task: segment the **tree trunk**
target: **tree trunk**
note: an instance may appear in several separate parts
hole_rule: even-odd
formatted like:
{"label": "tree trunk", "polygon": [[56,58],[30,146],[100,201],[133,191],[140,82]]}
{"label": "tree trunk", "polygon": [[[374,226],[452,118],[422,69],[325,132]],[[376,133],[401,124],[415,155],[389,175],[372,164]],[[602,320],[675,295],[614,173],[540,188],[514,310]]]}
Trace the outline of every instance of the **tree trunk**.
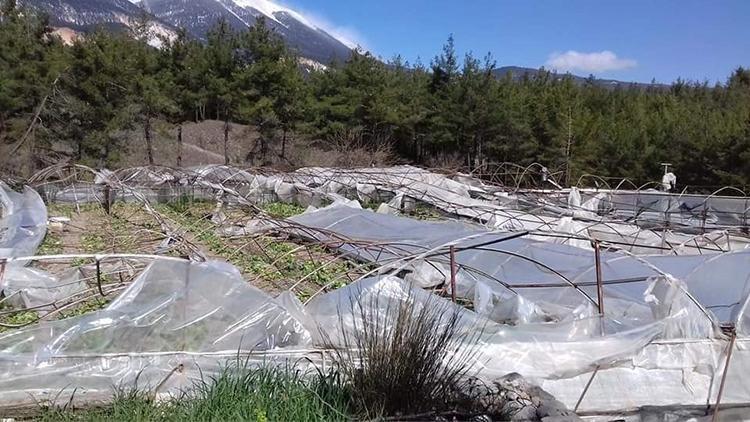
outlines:
{"label": "tree trunk", "polygon": [[479,135],[476,140],[476,148],[474,161],[474,169],[478,168],[482,166],[484,161],[484,140],[482,135]]}
{"label": "tree trunk", "polygon": [[280,156],[283,160],[285,157],[286,142],[287,136],[287,131],[285,128],[283,131],[282,139],[281,154]]}
{"label": "tree trunk", "polygon": [[230,126],[229,120],[225,118],[224,127],[224,151],[225,165],[229,165],[228,145]]}
{"label": "tree trunk", "polygon": [[103,168],[106,168],[107,164],[107,160],[109,156],[110,150],[110,143],[111,145],[110,139],[105,139],[104,146],[100,150],[100,161],[99,166]]}
{"label": "tree trunk", "polygon": [[177,160],[176,164],[178,168],[182,166],[182,151],[183,147],[182,132],[182,126],[181,123],[178,127],[177,140]]}
{"label": "tree trunk", "polygon": [[417,163],[422,163],[423,161],[423,155],[422,140],[419,136],[415,134],[416,155]]}
{"label": "tree trunk", "polygon": [[30,139],[29,148],[29,153],[28,151],[29,160],[28,177],[29,177],[35,172],[36,164],[36,155],[34,154],[35,142],[36,139],[33,135],[31,141]]}
{"label": "tree trunk", "polygon": [[153,148],[151,136],[151,119],[150,114],[147,114],[145,119],[144,130],[147,147],[147,152],[149,165],[154,165]]}

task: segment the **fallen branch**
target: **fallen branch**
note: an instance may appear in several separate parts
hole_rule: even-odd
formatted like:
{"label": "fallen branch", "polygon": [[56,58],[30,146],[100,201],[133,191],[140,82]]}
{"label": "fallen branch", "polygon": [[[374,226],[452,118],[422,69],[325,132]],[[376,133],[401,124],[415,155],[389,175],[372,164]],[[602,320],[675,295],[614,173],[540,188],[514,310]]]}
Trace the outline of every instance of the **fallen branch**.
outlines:
{"label": "fallen branch", "polygon": [[13,156],[17,152],[20,147],[24,145],[29,136],[33,131],[37,123],[41,120],[39,117],[46,104],[48,100],[52,94],[60,78],[61,74],[55,78],[52,84],[51,88],[50,93],[45,96],[42,101],[37,108],[34,116],[27,129],[22,137],[11,150],[7,156]]}

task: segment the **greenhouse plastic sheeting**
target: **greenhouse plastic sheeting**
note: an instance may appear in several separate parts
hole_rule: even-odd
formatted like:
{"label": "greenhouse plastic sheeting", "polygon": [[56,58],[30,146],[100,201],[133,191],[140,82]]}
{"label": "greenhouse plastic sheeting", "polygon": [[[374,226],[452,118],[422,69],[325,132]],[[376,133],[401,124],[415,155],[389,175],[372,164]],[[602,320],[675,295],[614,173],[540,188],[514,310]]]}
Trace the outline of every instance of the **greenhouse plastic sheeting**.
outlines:
{"label": "greenhouse plastic sheeting", "polygon": [[0,220],[0,227],[2,231],[0,243],[0,258],[16,257],[33,255],[45,237],[47,226],[47,210],[45,205],[38,193],[29,187],[25,187],[23,193],[17,193],[0,181],[0,201],[2,205],[2,220]]}
{"label": "greenhouse plastic sheeting", "polygon": [[[0,400],[3,404],[61,398],[107,398],[117,385],[153,388],[156,393],[177,393],[204,375],[214,374],[242,351],[266,352],[255,360],[315,358],[325,343],[319,332],[341,345],[340,330],[353,331],[357,313],[350,310],[353,299],[376,308],[392,301],[419,307],[437,299],[463,315],[462,330],[482,329],[477,360],[480,377],[490,379],[518,371],[554,394],[572,409],[590,381],[591,386],[579,409],[588,412],[615,412],[647,406],[702,406],[715,400],[726,360],[727,340],[717,329],[717,322],[736,323],[738,338],[726,381],[725,404],[749,405],[750,385],[742,378],[750,368],[750,304],[750,251],[696,256],[632,255],[622,252],[601,251],[604,302],[598,303],[594,251],[587,249],[529,238],[458,222],[425,222],[336,205],[291,218],[300,235],[326,241],[336,234],[353,240],[340,246],[341,252],[359,260],[381,264],[391,275],[378,275],[314,298],[305,308],[289,291],[275,299],[246,283],[232,265],[213,262],[199,264],[171,259],[155,260],[104,310],[63,320],[40,323],[0,335]],[[413,206],[413,199],[430,200],[455,211],[454,198],[471,218],[509,212],[502,197],[495,203],[480,199],[491,194],[480,184],[472,184],[411,168],[397,168],[372,180],[367,169],[346,173],[307,169],[293,175],[259,176],[222,166],[208,166],[190,173],[193,181],[165,178],[147,171],[118,174],[132,184],[143,184],[153,195],[129,185],[123,192],[149,200],[167,184],[186,183],[211,198],[237,195],[255,200],[277,200],[312,204],[354,196],[364,201],[397,199],[392,205],[397,209]],[[28,304],[43,304],[49,294],[69,294],[80,286],[76,274],[50,280],[28,268],[10,268],[6,278],[13,299]],[[450,275],[447,245],[456,246],[457,295],[473,300],[474,310],[464,309],[417,287],[431,288],[444,284]],[[522,215],[534,219],[532,226],[496,226],[516,230],[542,225],[558,231],[563,223],[583,224],[576,219]]]}
{"label": "greenhouse plastic sheeting", "polygon": [[31,395],[38,399],[50,398],[64,389],[79,389],[78,394],[108,395],[116,385],[133,385],[137,378],[139,387],[153,388],[161,384],[159,393],[177,392],[199,378],[202,370],[209,374],[237,354],[238,350],[269,351],[279,348],[305,347],[311,345],[311,334],[280,303],[243,280],[238,270],[229,264],[214,262],[197,264],[174,260],[159,260],[148,266],[129,287],[104,309],[80,316],[57,321],[45,322],[0,335],[0,396],[3,402],[22,401]]}
{"label": "greenhouse plastic sheeting", "polygon": [[[456,261],[460,266],[457,276],[457,294],[470,298],[479,305],[478,311],[500,322],[520,323],[574,319],[597,314],[596,261],[594,251],[518,238],[506,239],[510,233],[494,232],[455,222],[425,222],[341,206],[333,206],[291,218],[295,223],[322,230],[317,240],[326,240],[327,232],[335,233],[346,238],[389,245],[382,248],[366,248],[344,243],[341,249],[357,259],[391,265],[411,272],[405,279],[418,282],[422,287],[436,286],[448,280],[447,246],[452,244],[457,248]],[[634,256],[621,252],[602,251],[600,257],[605,312],[628,328],[653,319],[651,291],[655,282],[660,286],[670,286],[692,304],[684,290],[691,291],[702,305],[709,308],[720,322],[736,322],[742,318],[741,310],[747,301],[750,284],[750,251],[709,255],[681,256]],[[674,335],[701,338],[712,337],[713,328],[710,320],[700,307],[695,303]],[[415,257],[414,262],[398,262],[408,257]],[[420,254],[433,255],[428,259],[420,258]],[[716,288],[719,283],[725,284],[727,288]],[[624,327],[607,327],[617,331]],[[310,236],[310,230],[300,234]],[[470,248],[475,245],[483,245],[477,249]]]}
{"label": "greenhouse plastic sheeting", "polygon": [[[648,323],[636,328],[611,335],[596,336],[586,339],[566,338],[563,334],[570,323],[530,324],[510,326],[485,322],[472,312],[410,285],[397,277],[383,276],[361,280],[349,286],[313,299],[305,309],[326,334],[325,340],[340,345],[347,345],[340,334],[345,331],[350,338],[368,324],[394,325],[394,314],[387,311],[404,304],[418,309],[425,306],[452,309],[461,314],[459,332],[481,330],[474,360],[478,377],[489,380],[515,371],[538,383],[570,408],[575,407],[595,369],[596,375],[579,409],[583,412],[612,413],[634,410],[646,406],[678,407],[685,406],[704,406],[715,401],[724,365],[726,341],[710,339],[696,340],[687,339],[658,341],[659,334],[663,327],[661,322]],[[725,404],[747,405],[750,400],[750,386],[742,381],[750,356],[747,352],[748,339],[737,340],[739,345],[726,382],[728,388],[723,398]],[[447,353],[445,360],[454,359],[454,354]]]}
{"label": "greenhouse plastic sheeting", "polygon": [[[395,210],[409,208],[404,202],[408,198],[422,201],[448,213],[481,222],[494,229],[507,230],[522,230],[557,233],[564,235],[551,237],[544,234],[534,237],[538,240],[590,248],[589,238],[613,242],[619,247],[638,254],[668,253],[693,254],[719,247],[726,251],[750,247],[746,238],[730,235],[723,231],[697,235],[672,232],[656,233],[633,224],[607,220],[594,213],[607,198],[606,194],[600,193],[587,200],[584,207],[563,208],[550,203],[530,202],[525,199],[502,193],[493,193],[480,183],[466,184],[429,171],[410,166],[399,166],[387,168],[355,169],[304,168],[288,175],[293,180],[320,191],[335,193],[369,202],[384,200],[394,197],[389,207]],[[470,178],[465,176],[458,179],[465,181]]]}
{"label": "greenhouse plastic sheeting", "polygon": [[[460,332],[481,332],[479,352],[476,361],[481,368],[481,376],[490,379],[515,371],[531,377],[554,378],[570,376],[581,373],[597,365],[615,364],[621,359],[626,359],[651,341],[663,329],[661,321],[611,335],[582,338],[567,335],[564,331],[573,324],[513,326],[492,323],[488,323],[475,313],[451,303],[424,290],[412,288],[409,283],[392,276],[365,279],[315,299],[307,305],[306,310],[336,346],[346,346],[340,334],[346,331],[350,337],[364,325],[368,326],[378,324],[388,326],[396,322],[386,318],[395,316],[386,310],[405,304],[418,310],[424,306],[441,307],[437,302],[443,302],[446,309],[459,311],[461,318]],[[599,324],[598,317],[584,323]],[[368,318],[362,322],[362,315]]]}
{"label": "greenhouse plastic sheeting", "polygon": [[[26,186],[22,194],[12,190],[0,181],[0,201],[2,205],[2,219],[0,223],[2,230],[2,240],[0,240],[0,258],[33,256],[44,239],[47,229],[47,208],[38,193]],[[62,281],[42,270],[22,267],[28,262],[17,261],[3,262],[3,269],[0,275],[0,291],[9,303],[24,307],[33,307],[41,311],[57,298],[80,290],[80,283],[74,271],[65,275]]]}
{"label": "greenhouse plastic sheeting", "polygon": [[80,269],[76,268],[68,271],[59,278],[45,271],[33,268],[14,266],[8,268],[0,281],[0,288],[8,303],[18,308],[24,308],[42,312],[52,310],[53,304],[57,301],[83,291],[88,287],[83,281]]}
{"label": "greenhouse plastic sheeting", "polygon": [[[495,229],[537,231],[537,240],[590,248],[588,239],[595,238],[639,254],[667,253],[698,254],[710,249],[733,250],[750,247],[748,238],[720,231],[694,234],[674,232],[656,233],[633,224],[617,221],[617,215],[602,218],[595,211],[608,201],[605,193],[598,193],[579,206],[563,206],[542,197],[535,200],[502,192],[466,175],[457,175],[454,179],[411,166],[357,169],[304,168],[292,173],[261,175],[228,166],[209,165],[183,170],[143,167],[121,170],[114,174],[103,170],[97,173],[97,180],[111,184],[111,194],[119,200],[128,201],[143,199],[162,202],[185,195],[192,198],[213,199],[220,197],[227,203],[241,202],[254,204],[278,201],[316,207],[345,198],[356,199],[367,203],[389,201],[392,211],[412,209],[416,201],[422,201],[448,213],[477,221]],[[60,189],[50,184],[39,187],[49,200],[61,202],[95,202],[103,198],[103,185],[81,183]]]}
{"label": "greenhouse plastic sheeting", "polygon": [[[589,411],[614,411],[647,405],[704,404],[721,369],[724,342],[707,339],[681,341],[660,339],[672,321],[691,311],[676,291],[651,289],[655,317],[636,326],[602,334],[594,329],[602,324],[616,326],[611,317],[585,316],[577,320],[509,325],[488,322],[479,315],[393,276],[375,276],[320,296],[304,307],[288,292],[275,299],[243,281],[238,271],[229,264],[215,262],[197,263],[166,259],[153,262],[105,309],[77,317],[34,325],[0,336],[0,402],[5,405],[43,400],[105,400],[116,386],[135,386],[161,394],[180,393],[202,377],[213,375],[244,351],[267,352],[254,357],[251,363],[298,362],[317,361],[314,345],[342,344],[340,334],[354,329],[353,321],[363,315],[352,308],[353,301],[371,307],[366,315],[388,315],[381,308],[394,303],[417,307],[434,305],[438,301],[462,315],[460,329],[480,334],[476,362],[479,376],[488,380],[516,371],[543,385],[572,407],[592,369],[599,368],[598,391],[591,391],[583,409]],[[660,385],[661,395],[645,396],[638,384],[647,380]],[[740,386],[727,396],[727,402],[747,403],[746,387]],[[745,357],[738,353],[737,369],[746,369]]]}
{"label": "greenhouse plastic sheeting", "polygon": [[[738,338],[726,380],[724,403],[746,406],[750,403],[750,385],[742,379],[750,364],[747,320],[749,255],[747,251],[704,256],[656,256],[634,257],[624,253],[603,251],[601,255],[605,318],[596,318],[592,302],[581,298],[583,292],[594,298],[595,261],[592,251],[519,239],[507,240],[472,251],[459,248],[506,238],[508,234],[488,232],[460,223],[429,223],[341,207],[332,207],[292,218],[298,223],[351,239],[386,244],[387,248],[361,247],[345,243],[341,250],[361,260],[381,263],[412,272],[404,275],[423,286],[432,286],[445,282],[448,272],[446,260],[432,256],[417,263],[397,260],[443,249],[450,243],[457,247],[456,261],[460,265],[457,292],[473,299],[478,311],[494,319],[517,324],[511,327],[497,323],[498,342],[483,342],[482,356],[488,356],[480,374],[487,376],[514,371],[532,378],[572,409],[592,382],[579,410],[586,412],[612,412],[632,410],[647,406],[677,407],[705,405],[716,401],[726,359],[728,342],[704,312],[704,306],[720,321],[737,323]],[[562,281],[557,272],[581,287],[581,293]],[[466,275],[469,266],[482,270],[471,276]],[[540,307],[546,320],[533,316]],[[489,300],[483,290],[492,292]]]}
{"label": "greenhouse plastic sheeting", "polygon": [[655,191],[615,191],[607,194],[606,200],[601,203],[602,208],[613,209],[615,215],[644,222],[680,224],[697,228],[715,228],[748,226],[748,217],[750,213],[750,200],[746,198],[739,198],[715,196],[707,196],[683,194],[673,194]]}
{"label": "greenhouse plastic sheeting", "polygon": [[[570,189],[554,190],[530,190],[519,192],[519,200],[526,203],[536,203],[543,202],[548,204],[548,209],[569,210],[592,216],[600,215],[623,221],[627,220],[644,227],[655,226],[663,227],[666,223],[673,227],[680,226],[681,230],[697,232],[707,230],[743,227],[748,227],[750,212],[750,198],[743,196],[735,197],[718,195],[722,190],[710,195],[662,192],[652,189],[637,190],[581,189],[572,186]],[[573,200],[577,196],[578,201]]]}

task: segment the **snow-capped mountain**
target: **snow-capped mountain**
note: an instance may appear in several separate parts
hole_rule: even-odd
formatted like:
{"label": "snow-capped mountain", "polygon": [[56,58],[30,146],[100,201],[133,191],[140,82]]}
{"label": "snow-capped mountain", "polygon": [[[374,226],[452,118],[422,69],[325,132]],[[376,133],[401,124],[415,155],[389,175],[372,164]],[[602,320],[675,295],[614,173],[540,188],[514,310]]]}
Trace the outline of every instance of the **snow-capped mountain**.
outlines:
{"label": "snow-capped mountain", "polygon": [[190,34],[203,39],[210,28],[220,17],[224,17],[234,29],[244,29],[253,25],[258,17],[265,16],[267,25],[274,29],[284,38],[289,46],[297,50],[300,56],[326,65],[333,60],[345,60],[350,54],[353,47],[348,41],[336,38],[296,11],[267,0],[143,0],[142,4],[144,8],[162,21],[176,27],[184,27]]}
{"label": "snow-capped mountain", "polygon": [[84,32],[98,26],[102,26],[116,30],[131,26],[144,16],[144,11],[151,15],[153,32],[172,37],[178,28],[183,28],[191,35],[200,39],[205,39],[207,31],[221,18],[225,18],[231,26],[239,30],[252,26],[260,16],[265,16],[267,25],[274,29],[301,57],[322,64],[327,64],[334,60],[344,60],[348,58],[354,45],[346,40],[332,36],[313,21],[293,10],[268,0],[144,0],[140,1],[116,0],[21,0],[25,4],[48,12],[53,26]]}
{"label": "snow-capped mountain", "polygon": [[[50,24],[55,27],[68,29],[70,34],[88,31],[96,27],[103,27],[115,31],[133,28],[145,15],[143,9],[127,0],[20,0],[19,4],[44,11],[49,15]],[[177,34],[174,28],[152,17],[149,21],[149,43],[156,46],[160,44],[160,37],[172,38]],[[74,38],[74,34],[69,37]]]}

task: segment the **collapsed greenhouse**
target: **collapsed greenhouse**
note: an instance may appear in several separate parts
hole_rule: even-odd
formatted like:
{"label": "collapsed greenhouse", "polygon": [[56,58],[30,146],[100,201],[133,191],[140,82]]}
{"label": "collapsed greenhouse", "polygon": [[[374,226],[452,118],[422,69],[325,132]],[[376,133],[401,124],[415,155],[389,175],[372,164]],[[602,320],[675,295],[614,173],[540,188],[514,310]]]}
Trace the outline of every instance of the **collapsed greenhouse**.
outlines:
{"label": "collapsed greenhouse", "polygon": [[[217,166],[182,169],[148,167],[109,171],[77,166],[54,166],[22,182],[23,194],[0,185],[3,208],[2,269],[0,315],[32,314],[28,320],[11,324],[0,318],[0,408],[17,408],[47,400],[106,401],[114,386],[138,382],[165,396],[179,391],[239,353],[255,362],[304,360],[325,367],[331,347],[346,347],[340,335],[364,323],[346,307],[354,297],[373,306],[383,302],[361,300],[372,295],[418,307],[435,294],[461,310],[463,330],[481,330],[476,361],[479,377],[489,380],[516,372],[533,381],[581,415],[637,415],[642,408],[685,409],[707,415],[719,409],[740,418],[750,411],[750,384],[742,379],[750,365],[750,242],[748,218],[750,199],[743,192],[734,196],[682,194],[618,186],[561,188],[557,183],[522,186],[521,179],[503,182],[486,174],[440,173],[408,166],[358,169],[307,168],[288,173]],[[151,223],[131,237],[142,242],[128,252],[103,243],[89,253],[38,250],[49,229],[72,222],[50,210],[62,204],[77,212],[90,207],[107,211],[118,204],[128,204]],[[230,259],[196,244],[232,238],[231,257],[265,254],[264,272],[249,283],[242,259]],[[205,204],[205,213],[189,223],[202,229],[190,233],[180,207],[162,208],[168,204]],[[296,204],[306,211],[286,218],[273,217],[261,207],[269,203]],[[313,264],[291,274],[279,266],[306,252]],[[292,245],[272,256],[262,242],[263,235]],[[70,312],[93,300],[104,302],[99,309]],[[414,218],[429,209],[429,219]]]}

